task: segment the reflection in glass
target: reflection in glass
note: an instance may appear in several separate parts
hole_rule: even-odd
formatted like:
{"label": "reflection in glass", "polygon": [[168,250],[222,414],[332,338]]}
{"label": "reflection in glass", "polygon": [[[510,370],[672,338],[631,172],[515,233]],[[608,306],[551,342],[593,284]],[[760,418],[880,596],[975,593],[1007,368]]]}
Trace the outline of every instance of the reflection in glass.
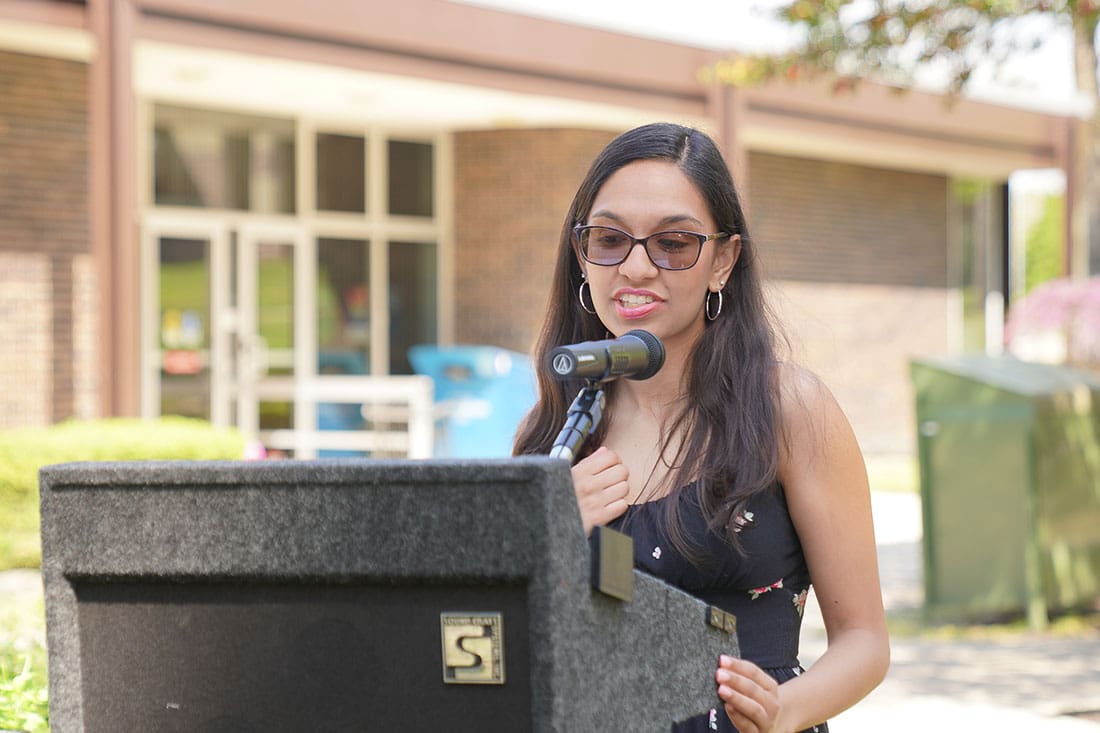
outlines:
{"label": "reflection in glass", "polygon": [[267,374],[272,376],[281,375],[292,375],[294,371],[293,347],[294,341],[294,281],[293,248],[290,244],[266,242],[258,245],[257,258],[259,271],[257,276],[258,320],[259,334],[266,348]]}
{"label": "reflection in glass", "polygon": [[422,343],[435,343],[437,339],[437,276],[436,243],[413,243],[391,242],[389,248],[390,354],[390,374],[410,374],[414,373],[407,356],[409,347]]}
{"label": "reflection in glass", "polygon": [[433,146],[429,143],[408,142],[391,140],[388,144],[389,198],[389,213],[395,215],[432,216],[434,187],[433,172]]}
{"label": "reflection in glass", "polygon": [[158,324],[161,361],[161,414],[210,419],[210,371],[209,367],[210,323],[210,277],[209,244],[203,240],[163,238],[159,242],[159,319]]}
{"label": "reflection in glass", "polygon": [[316,209],[325,211],[364,213],[366,197],[365,175],[366,155],[365,138],[358,136],[319,133],[316,137]]}
{"label": "reflection in glass", "polygon": [[370,308],[368,252],[369,243],[364,240],[320,238],[317,245],[318,261],[317,303],[318,309],[318,374],[349,374],[360,375],[369,374]]}
{"label": "reflection in glass", "polygon": [[259,428],[263,431],[289,429],[293,428],[293,403],[289,401],[271,401],[265,400],[259,402]]}
{"label": "reflection in glass", "polygon": [[[294,406],[292,401],[281,401],[263,400],[258,403],[259,415],[259,428],[261,432],[292,429],[294,422]],[[294,458],[294,451],[265,446],[268,458]]]}
{"label": "reflection in glass", "polygon": [[263,213],[293,213],[296,183],[294,169],[295,147],[293,127],[291,121],[160,105],[155,110],[153,146],[153,196],[157,205],[247,210]]}

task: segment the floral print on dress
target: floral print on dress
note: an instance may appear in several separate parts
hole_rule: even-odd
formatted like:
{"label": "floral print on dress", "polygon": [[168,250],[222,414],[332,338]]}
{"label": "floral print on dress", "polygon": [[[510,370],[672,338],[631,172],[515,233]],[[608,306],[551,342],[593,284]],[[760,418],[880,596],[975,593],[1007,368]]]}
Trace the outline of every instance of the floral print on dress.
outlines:
{"label": "floral print on dress", "polygon": [[660,546],[655,546],[651,554],[654,558],[659,560],[662,554],[662,550],[661,550]]}
{"label": "floral print on dress", "polygon": [[773,591],[771,590],[783,589],[783,580],[782,578],[777,581],[769,585],[751,589],[749,592],[751,600],[755,600],[764,594]]}
{"label": "floral print on dress", "polygon": [[809,588],[803,590],[799,593],[794,595],[792,599],[794,605],[797,613],[801,619],[803,616]]}
{"label": "floral print on dress", "polygon": [[734,533],[740,533],[743,528],[747,526],[751,526],[755,520],[753,511],[739,513],[735,516],[734,521],[735,526],[733,530]]}

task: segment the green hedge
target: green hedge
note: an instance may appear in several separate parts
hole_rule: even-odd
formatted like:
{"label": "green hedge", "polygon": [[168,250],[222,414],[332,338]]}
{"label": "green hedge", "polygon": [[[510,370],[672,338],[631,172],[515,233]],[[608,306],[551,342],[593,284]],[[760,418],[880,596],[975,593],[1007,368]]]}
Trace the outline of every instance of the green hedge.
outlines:
{"label": "green hedge", "polygon": [[35,568],[40,564],[38,489],[38,471],[44,465],[80,461],[123,461],[169,459],[215,460],[242,458],[245,443],[239,432],[229,429],[217,429],[204,421],[166,416],[155,420],[126,419],[122,418],[88,421],[69,421],[45,428],[0,431],[0,570],[18,567]]}

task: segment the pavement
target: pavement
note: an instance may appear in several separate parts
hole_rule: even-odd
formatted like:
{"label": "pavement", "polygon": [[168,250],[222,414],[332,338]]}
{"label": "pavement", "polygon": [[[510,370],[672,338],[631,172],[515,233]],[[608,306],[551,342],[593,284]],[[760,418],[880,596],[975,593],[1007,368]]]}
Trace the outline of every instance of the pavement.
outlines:
{"label": "pavement", "polygon": [[[864,700],[829,722],[832,733],[984,732],[1015,733],[1100,733],[1100,630],[1086,628],[1072,634],[1019,631],[941,635],[917,632],[892,634],[892,665],[884,682]],[[872,498],[885,606],[890,618],[916,617],[922,604],[920,497],[905,493],[872,492]],[[32,601],[41,597],[42,585],[37,571],[12,571],[0,574],[0,607],[17,597]],[[808,668],[826,649],[825,633],[817,606],[811,595],[806,607],[801,659]]]}
{"label": "pavement", "polygon": [[[903,733],[934,730],[940,733],[995,731],[1009,733],[1100,733],[1100,630],[1086,629],[1071,634],[1005,630],[983,634],[980,630],[941,636],[927,632],[891,633],[891,667],[884,682],[863,701],[830,721],[831,733]],[[889,618],[917,618],[923,600],[920,504],[919,495],[873,491],[872,498],[884,602]],[[803,665],[808,667],[826,650],[825,634],[817,606],[811,599],[807,604],[801,647]]]}

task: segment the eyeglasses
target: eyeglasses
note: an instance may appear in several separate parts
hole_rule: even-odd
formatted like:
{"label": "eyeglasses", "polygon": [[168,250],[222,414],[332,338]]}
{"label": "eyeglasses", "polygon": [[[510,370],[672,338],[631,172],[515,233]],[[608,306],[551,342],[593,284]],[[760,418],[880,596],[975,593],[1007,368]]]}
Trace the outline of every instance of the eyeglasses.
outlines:
{"label": "eyeglasses", "polygon": [[637,238],[619,229],[602,226],[576,226],[573,231],[574,240],[582,257],[589,263],[604,266],[615,266],[625,261],[635,245],[642,245],[652,263],[659,268],[667,270],[686,270],[694,266],[699,258],[704,242],[730,237],[728,233],[723,232],[707,235],[686,231],[675,230],[658,232],[643,238]]}

